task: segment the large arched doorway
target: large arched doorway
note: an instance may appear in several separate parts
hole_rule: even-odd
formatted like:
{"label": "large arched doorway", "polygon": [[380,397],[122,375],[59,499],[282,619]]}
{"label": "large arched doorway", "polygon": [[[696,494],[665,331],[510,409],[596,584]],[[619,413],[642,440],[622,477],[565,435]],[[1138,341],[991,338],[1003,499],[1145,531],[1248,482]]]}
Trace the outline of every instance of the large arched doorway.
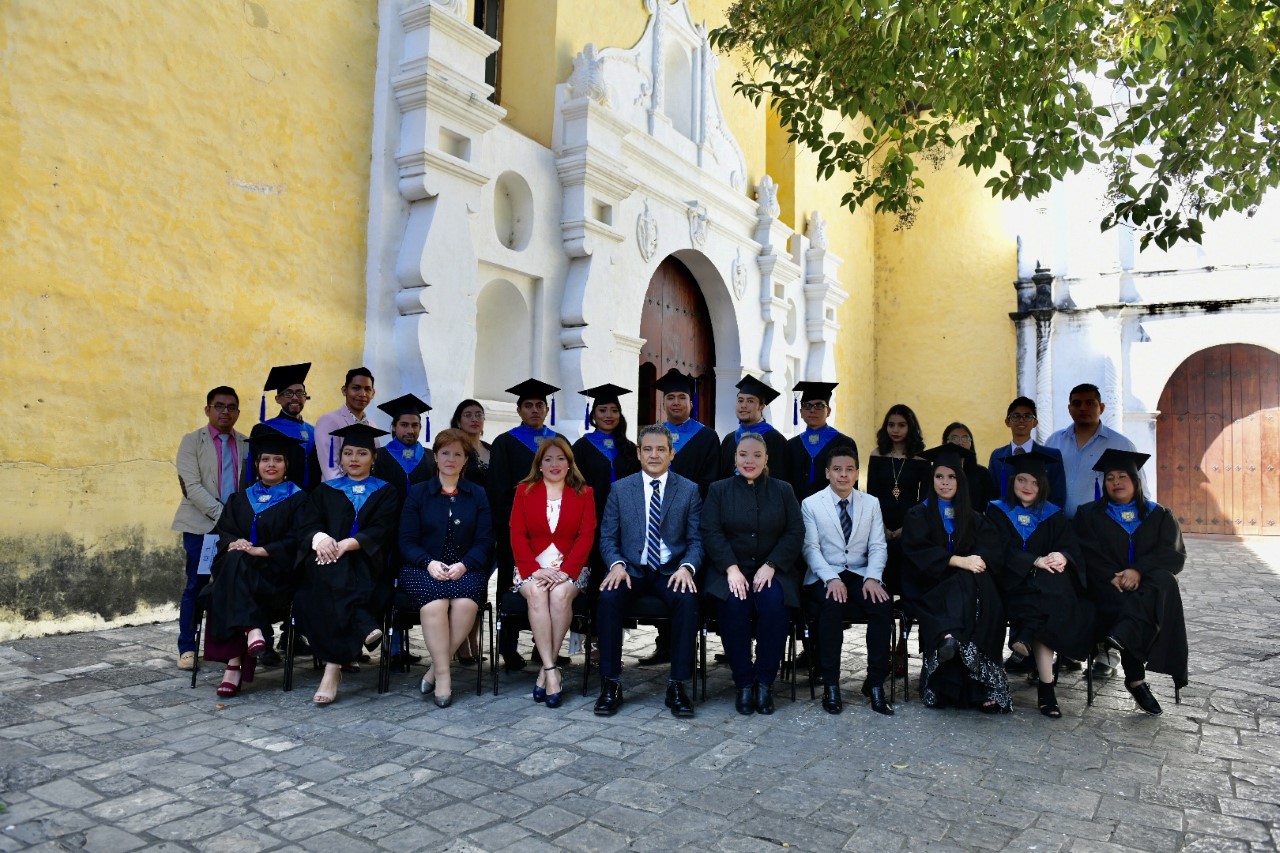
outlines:
{"label": "large arched doorway", "polygon": [[1248,344],[1227,344],[1203,350],[1186,359],[1169,379],[1160,398],[1157,428],[1158,498],[1176,514],[1185,532],[1243,535],[1280,535],[1280,355],[1268,349]]}
{"label": "large arched doorway", "polygon": [[663,420],[660,396],[653,387],[653,382],[673,367],[697,378],[698,401],[694,417],[705,424],[714,424],[715,400],[715,349],[708,307],[695,278],[685,265],[671,256],[662,261],[652,276],[644,301],[639,336],[645,340],[640,356],[637,423],[643,425]]}

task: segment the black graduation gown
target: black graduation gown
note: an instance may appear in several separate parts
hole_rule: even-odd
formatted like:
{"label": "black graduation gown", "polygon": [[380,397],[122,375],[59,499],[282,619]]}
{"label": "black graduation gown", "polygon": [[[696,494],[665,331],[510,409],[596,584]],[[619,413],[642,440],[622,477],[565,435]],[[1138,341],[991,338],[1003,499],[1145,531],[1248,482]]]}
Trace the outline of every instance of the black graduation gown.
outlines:
{"label": "black graduation gown", "polygon": [[[867,461],[867,493],[879,499],[886,532],[902,528],[908,511],[919,503],[930,491],[926,489],[931,470],[928,461],[914,458],[899,459],[883,456],[870,456]],[[902,539],[887,540],[887,560],[883,578],[886,587],[892,595],[902,595],[902,576],[905,560],[902,549]],[[896,499],[892,493],[895,482],[894,473],[896,469],[900,495]]]}
{"label": "black graduation gown", "polygon": [[[970,708],[994,699],[1005,712],[1013,707],[1001,660],[1006,621],[993,570],[1000,565],[1000,542],[994,527],[974,512],[967,541],[955,542],[954,551],[948,551],[948,538],[936,505],[921,504],[909,510],[903,524],[904,582],[910,613],[919,623],[919,635],[924,653],[920,687],[923,702],[930,707],[960,706]],[[979,575],[948,565],[952,555],[980,555],[989,569]],[[959,654],[940,667],[936,649],[948,633],[960,642]]]}
{"label": "black graduation gown", "polygon": [[[1184,566],[1186,555],[1179,524],[1171,512],[1157,504],[1132,535],[1134,562],[1129,561],[1130,536],[1106,511],[1106,499],[1081,506],[1074,517],[1076,533],[1085,554],[1088,582],[1087,590],[1097,608],[1097,638],[1112,636],[1151,670],[1170,675],[1179,688],[1188,684],[1188,642],[1180,588],[1175,576]],[[1131,567],[1142,575],[1138,591],[1120,592],[1110,582],[1116,573]]]}
{"label": "black graduation gown", "polygon": [[[1086,660],[1094,640],[1094,606],[1085,593],[1087,582],[1081,552],[1071,522],[1061,510],[1040,523],[1025,542],[1007,515],[1000,507],[993,505],[987,508],[987,518],[1000,537],[1003,558],[995,574],[1010,623],[1026,631],[1050,649],[1075,660]],[[1065,571],[1057,573],[1035,568],[1033,561],[1055,551],[1063,554],[1070,563]]]}
{"label": "black graduation gown", "polygon": [[985,513],[989,502],[1000,497],[999,492],[994,489],[992,478],[987,467],[974,463],[971,470],[966,467],[966,475],[969,480],[970,495],[974,512]]}
{"label": "black graduation gown", "polygon": [[[489,463],[481,463],[478,453],[469,450],[467,463],[463,475],[466,480],[477,485],[481,488],[487,490]],[[487,442],[481,441],[483,447],[491,451],[493,447]]]}
{"label": "black graduation gown", "polygon": [[803,432],[787,441],[787,463],[788,479],[798,501],[802,502],[809,497],[827,487],[825,472],[829,452],[839,446],[850,445],[857,451],[856,442],[850,437],[838,432],[828,442],[819,453],[816,459],[810,455],[805,446],[805,436]]}
{"label": "black graduation gown", "polygon": [[[775,428],[763,433],[768,459],[769,476],[781,482],[789,482],[789,473],[787,439]],[[726,434],[720,444],[718,472],[720,480],[735,475],[734,457],[736,450],[736,430]]]}
{"label": "black graduation gown", "polygon": [[272,623],[285,617],[297,583],[298,521],[307,503],[307,494],[300,491],[257,515],[256,544],[267,549],[268,557],[254,557],[242,551],[227,551],[227,545],[242,538],[253,542],[254,515],[245,492],[241,491],[230,497],[215,528],[219,538],[219,552],[211,567],[210,599],[210,639],[224,643],[232,638],[234,629],[269,628]]}
{"label": "black graduation gown", "polygon": [[486,489],[493,514],[493,524],[495,543],[495,555],[498,566],[498,595],[508,591],[514,581],[514,557],[511,550],[510,531],[510,520],[516,485],[529,474],[535,455],[525,444],[508,432],[497,436],[491,446],[489,471]]}
{"label": "black graduation gown", "polygon": [[[583,436],[572,445],[576,464],[588,485],[592,488],[596,507],[596,519],[603,519],[605,504],[613,482],[641,470],[636,445],[624,436],[615,436],[617,451],[612,468],[609,461],[587,437]],[[599,550],[599,526],[597,526],[588,564],[592,570],[588,590],[594,600],[594,594],[606,573]]]}
{"label": "black graduation gown", "polygon": [[378,450],[372,472],[373,476],[386,482],[398,491],[402,505],[411,486],[430,480],[436,473],[436,467],[433,456],[429,449],[416,467],[408,474],[384,446]]}
{"label": "black graduation gown", "polygon": [[693,436],[682,442],[677,440],[675,457],[670,470],[698,484],[701,498],[705,499],[710,485],[719,479],[719,437],[713,429],[704,425]]}
{"label": "black graduation gown", "polygon": [[[325,485],[312,492],[299,523],[298,536],[303,555],[301,563],[301,582],[295,601],[295,609],[301,632],[306,635],[317,657],[328,663],[347,663],[359,659],[365,637],[380,624],[386,590],[396,569],[386,569],[386,551],[396,539],[401,506],[398,493],[392,486],[381,487],[369,497],[357,516],[349,499],[338,489]],[[362,549],[343,554],[335,564],[318,565],[310,543],[317,532],[325,532],[338,541],[349,537],[353,522],[359,520],[359,529],[355,535]]]}

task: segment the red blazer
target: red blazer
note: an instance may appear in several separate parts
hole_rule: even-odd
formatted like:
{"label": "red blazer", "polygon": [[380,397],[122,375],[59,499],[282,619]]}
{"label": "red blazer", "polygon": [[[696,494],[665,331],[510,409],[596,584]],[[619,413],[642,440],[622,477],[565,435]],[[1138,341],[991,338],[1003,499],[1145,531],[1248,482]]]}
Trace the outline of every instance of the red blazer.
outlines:
{"label": "red blazer", "polygon": [[588,558],[594,539],[597,524],[593,491],[589,486],[584,486],[580,494],[566,485],[563,493],[557,530],[553,533],[549,530],[546,511],[547,498],[545,485],[540,481],[531,486],[517,485],[510,521],[511,545],[517,570],[521,578],[527,578],[540,568],[535,557],[553,543],[565,557],[560,570],[577,581]]}

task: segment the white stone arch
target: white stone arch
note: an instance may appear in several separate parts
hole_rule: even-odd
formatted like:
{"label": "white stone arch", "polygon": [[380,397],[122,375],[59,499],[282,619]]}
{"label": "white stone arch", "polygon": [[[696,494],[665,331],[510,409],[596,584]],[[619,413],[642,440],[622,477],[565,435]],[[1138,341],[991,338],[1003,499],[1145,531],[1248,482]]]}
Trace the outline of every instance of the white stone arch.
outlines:
{"label": "white stone arch", "polygon": [[476,342],[473,383],[476,397],[485,401],[505,398],[505,388],[525,377],[519,370],[519,364],[533,364],[535,351],[532,333],[533,326],[530,307],[524,295],[515,284],[505,279],[498,278],[490,281],[481,289],[476,302]]}

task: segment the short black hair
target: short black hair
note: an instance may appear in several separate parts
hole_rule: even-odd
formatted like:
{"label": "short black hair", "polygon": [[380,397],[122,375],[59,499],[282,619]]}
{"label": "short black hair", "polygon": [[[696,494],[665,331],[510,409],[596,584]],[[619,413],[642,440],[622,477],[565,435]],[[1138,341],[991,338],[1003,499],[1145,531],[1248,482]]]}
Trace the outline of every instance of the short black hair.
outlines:
{"label": "short black hair", "polygon": [[1101,403],[1101,396],[1100,389],[1095,385],[1091,383],[1082,383],[1072,388],[1068,396],[1068,399],[1078,394],[1085,393],[1093,393]]}
{"label": "short black hair", "polygon": [[343,387],[349,386],[354,377],[360,376],[364,376],[370,379],[371,384],[375,384],[374,376],[368,368],[361,366],[347,371]]}
{"label": "short black hair", "polygon": [[1030,409],[1033,415],[1037,415],[1037,408],[1035,402],[1031,399],[1025,396],[1019,396],[1012,401],[1007,408],[1006,417],[1013,414],[1014,410],[1021,407]]}
{"label": "short black hair", "polygon": [[827,458],[825,467],[830,467],[833,459],[837,457],[848,457],[853,459],[856,465],[860,466],[860,462],[857,450],[854,446],[850,444],[842,443],[827,451],[826,456]]}
{"label": "short black hair", "polygon": [[212,405],[214,397],[220,395],[234,397],[238,406],[239,401],[238,394],[231,386],[216,386],[208,392],[206,400],[206,405]]}

